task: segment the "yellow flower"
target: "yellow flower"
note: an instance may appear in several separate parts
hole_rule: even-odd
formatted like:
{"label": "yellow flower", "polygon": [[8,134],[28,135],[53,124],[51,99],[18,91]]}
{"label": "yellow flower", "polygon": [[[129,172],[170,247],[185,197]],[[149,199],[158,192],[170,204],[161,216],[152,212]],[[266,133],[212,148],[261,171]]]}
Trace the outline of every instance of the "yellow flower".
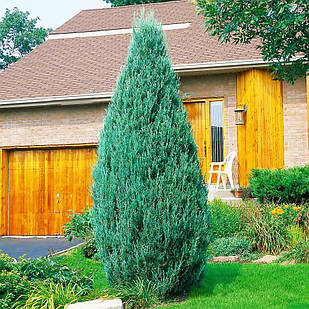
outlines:
{"label": "yellow flower", "polygon": [[299,208],[295,206],[294,205],[293,210],[297,211],[298,209]]}
{"label": "yellow flower", "polygon": [[276,214],[276,210],[275,209],[271,211],[272,214]]}
{"label": "yellow flower", "polygon": [[278,215],[275,215],[275,218],[278,218]]}
{"label": "yellow flower", "polygon": [[285,205],[284,208],[286,209],[290,206],[287,205]]}

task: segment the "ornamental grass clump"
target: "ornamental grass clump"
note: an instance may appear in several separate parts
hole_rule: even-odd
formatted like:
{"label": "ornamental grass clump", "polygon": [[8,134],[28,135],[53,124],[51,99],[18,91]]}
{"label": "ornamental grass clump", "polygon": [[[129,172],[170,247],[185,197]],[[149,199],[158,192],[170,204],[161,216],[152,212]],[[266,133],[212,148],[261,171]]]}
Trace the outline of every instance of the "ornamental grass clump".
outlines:
{"label": "ornamental grass clump", "polygon": [[133,35],[126,64],[118,79],[116,89],[105,120],[104,128],[101,132],[98,150],[98,159],[93,174],[94,181],[92,195],[94,201],[93,212],[93,225],[96,240],[108,282],[112,286],[131,286],[136,282],[142,282],[147,286],[151,285],[161,298],[184,293],[200,282],[205,270],[207,258],[206,251],[209,241],[208,233],[210,216],[207,206],[207,190],[201,172],[197,155],[197,149],[187,121],[187,114],[179,97],[179,82],[171,67],[165,38],[161,27],[150,15],[146,17],[141,18],[133,27]]}

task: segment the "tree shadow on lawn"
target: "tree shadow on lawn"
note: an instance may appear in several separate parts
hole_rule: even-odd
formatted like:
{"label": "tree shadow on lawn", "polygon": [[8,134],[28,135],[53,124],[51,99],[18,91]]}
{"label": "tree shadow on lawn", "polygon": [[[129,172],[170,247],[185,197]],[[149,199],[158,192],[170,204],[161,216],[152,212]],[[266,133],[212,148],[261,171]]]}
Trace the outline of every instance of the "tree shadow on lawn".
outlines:
{"label": "tree shadow on lawn", "polygon": [[242,266],[241,264],[234,264],[230,263],[226,264],[222,264],[216,263],[218,264],[208,264],[206,270],[204,277],[199,287],[191,292],[190,296],[194,296],[203,295],[208,296],[212,294],[215,288],[220,287],[227,291],[227,288],[237,277],[240,273],[240,270]]}

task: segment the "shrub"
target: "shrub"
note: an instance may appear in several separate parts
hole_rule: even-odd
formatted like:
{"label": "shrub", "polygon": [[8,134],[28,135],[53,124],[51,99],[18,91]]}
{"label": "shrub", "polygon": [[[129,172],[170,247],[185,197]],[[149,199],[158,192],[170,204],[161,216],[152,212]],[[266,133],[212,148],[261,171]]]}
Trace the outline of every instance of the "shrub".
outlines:
{"label": "shrub", "polygon": [[93,233],[92,226],[90,220],[91,215],[91,211],[89,208],[85,208],[81,214],[75,213],[74,215],[73,213],[68,216],[72,218],[71,221],[64,225],[64,234],[70,242],[74,237],[82,239],[84,243],[82,246],[82,250],[86,258],[90,258],[94,256],[98,252]]}
{"label": "shrub", "polygon": [[281,205],[275,204],[263,204],[263,205],[247,202],[244,207],[243,218],[244,222],[244,226],[240,234],[252,241],[253,250],[254,249],[264,253],[279,254],[281,251],[289,249],[291,245],[293,246],[302,239],[305,235],[309,235],[308,230],[308,223],[309,213],[308,204],[304,205],[288,204]]}
{"label": "shrub", "polygon": [[92,232],[92,228],[90,220],[91,212],[91,210],[87,207],[81,212],[83,213],[74,213],[72,212],[68,217],[72,218],[71,219],[68,223],[64,225],[64,234],[68,239],[70,242],[73,238],[74,237],[84,239],[89,236]]}
{"label": "shrub", "polygon": [[60,284],[64,287],[70,286],[74,286],[74,288],[79,295],[86,295],[93,286],[93,280],[80,274],[80,272],[70,270],[68,267],[60,265],[50,258],[42,258],[31,261],[32,260],[21,257],[19,262],[16,262],[5,254],[0,254],[0,308],[14,308],[13,304],[24,304],[29,294],[32,290],[33,284],[39,284],[47,279],[55,284]]}
{"label": "shrub", "polygon": [[84,239],[84,243],[81,248],[83,253],[86,258],[90,258],[94,257],[97,252],[98,252],[93,233],[86,238]]}
{"label": "shrub", "polygon": [[242,255],[248,255],[251,250],[251,245],[250,241],[242,238],[236,237],[230,237],[226,238],[219,238],[214,241],[211,246],[212,251],[213,255],[218,256]]}
{"label": "shrub", "polygon": [[293,248],[288,252],[284,254],[281,260],[294,260],[298,263],[309,263],[309,239],[305,239],[300,242],[296,244],[294,248]]}
{"label": "shrub", "polygon": [[16,270],[12,270],[8,271],[4,270],[0,272],[0,308],[4,309],[8,309],[12,308],[12,304],[22,295],[27,294],[30,288],[31,283],[26,277]]}
{"label": "shrub", "polygon": [[305,238],[305,234],[302,228],[296,225],[290,225],[292,226],[288,226],[287,229],[288,236],[290,241],[289,240],[289,245],[294,248],[295,246]]}
{"label": "shrub", "polygon": [[[305,204],[299,205],[298,208],[296,217],[293,222],[303,229],[304,233],[309,236],[309,204],[307,203]],[[291,207],[295,207],[295,205],[291,205]],[[295,211],[295,208],[294,209]]]}
{"label": "shrub", "polygon": [[304,167],[299,167],[284,169],[253,169],[251,177],[249,178],[249,182],[253,195],[258,198],[260,202],[275,203],[297,203],[297,204],[309,202],[309,165]]}
{"label": "shrub", "polygon": [[55,283],[51,281],[47,280],[43,282],[36,282],[31,285],[31,290],[30,294],[26,294],[21,296],[19,300],[15,302],[15,306],[14,307],[22,309],[32,308],[33,309],[40,309],[44,308],[53,309],[61,309],[65,308],[67,304],[75,303],[81,295],[81,290],[76,289],[76,285],[70,284],[66,286],[60,283]]}
{"label": "shrub", "polygon": [[14,258],[11,257],[6,254],[2,253],[1,249],[0,252],[0,272],[5,271],[10,271],[14,269],[15,262]]}
{"label": "shrub", "polygon": [[104,127],[101,133],[98,150],[98,160],[94,172],[93,201],[93,222],[96,240],[102,258],[107,280],[111,286],[119,285],[130,286],[138,279],[148,283],[156,289],[162,298],[187,291],[200,282],[206,267],[207,258],[206,251],[209,241],[208,233],[209,213],[207,206],[207,190],[197,156],[197,147],[187,122],[187,114],[178,94],[179,84],[172,69],[162,29],[151,17],[143,18],[135,25],[126,65],[119,76],[116,89],[106,117]]}
{"label": "shrub", "polygon": [[256,205],[248,203],[246,207],[245,218],[246,223],[241,233],[242,236],[251,240],[253,249],[263,253],[278,254],[284,249],[288,247],[289,242],[289,238],[286,225],[280,216],[273,214],[274,205]]}
{"label": "shrub", "polygon": [[245,187],[240,187],[242,191],[241,196],[241,198],[245,201],[254,197],[253,196],[252,188],[249,186]]}
{"label": "shrub", "polygon": [[212,239],[234,237],[243,237],[251,241],[253,249],[260,252],[274,254],[278,254],[282,251],[289,250],[291,246],[293,247],[304,238],[309,236],[309,204],[298,205],[294,204],[261,204],[251,200],[246,201],[233,206],[220,200],[215,200],[209,204],[212,216],[211,231]]}
{"label": "shrub", "polygon": [[93,284],[92,279],[82,275],[80,271],[70,270],[67,266],[63,266],[59,264],[54,260],[50,258],[41,258],[33,260],[27,259],[23,257],[20,262],[16,263],[15,269],[16,269],[25,276],[31,281],[43,281],[47,279],[51,280],[55,283],[60,283],[66,286],[67,285],[72,284],[76,286],[76,289],[79,289],[86,293],[92,288]]}
{"label": "shrub", "polygon": [[231,237],[236,235],[242,230],[243,226],[243,222],[242,215],[243,211],[240,206],[232,206],[228,203],[226,203],[218,199],[216,199],[209,203],[212,219],[210,232],[213,239],[227,237]]}

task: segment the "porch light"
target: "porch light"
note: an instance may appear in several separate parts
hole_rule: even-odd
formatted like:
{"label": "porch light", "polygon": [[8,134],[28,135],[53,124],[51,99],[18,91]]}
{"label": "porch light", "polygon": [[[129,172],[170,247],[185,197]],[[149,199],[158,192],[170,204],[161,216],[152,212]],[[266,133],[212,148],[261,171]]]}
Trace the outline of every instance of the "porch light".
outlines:
{"label": "porch light", "polygon": [[247,104],[246,104],[238,106],[234,111],[235,113],[235,124],[238,125],[244,125],[245,123],[245,115],[247,111]]}

